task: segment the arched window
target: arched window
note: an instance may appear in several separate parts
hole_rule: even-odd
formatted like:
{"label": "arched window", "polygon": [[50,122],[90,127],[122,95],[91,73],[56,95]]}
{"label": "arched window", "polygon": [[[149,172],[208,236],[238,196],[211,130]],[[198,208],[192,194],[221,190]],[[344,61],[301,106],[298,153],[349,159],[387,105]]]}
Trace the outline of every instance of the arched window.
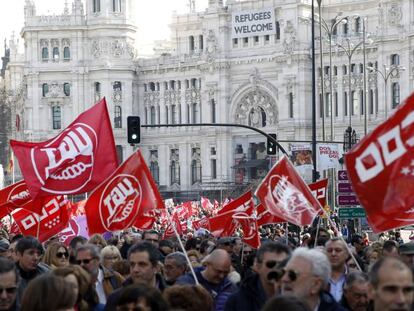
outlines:
{"label": "arched window", "polygon": [[121,0],[113,0],[112,3],[113,12],[121,12]]}
{"label": "arched window", "polygon": [[400,59],[399,54],[392,54],[391,57],[391,65],[396,65],[394,66],[400,65]]}
{"label": "arched window", "polygon": [[52,109],[52,128],[55,129],[61,129],[61,107],[59,106],[53,106]]}
{"label": "arched window", "polygon": [[400,103],[400,87],[398,82],[394,82],[393,84],[392,82],[392,108],[396,108]]}
{"label": "arched window", "polygon": [[361,33],[362,31],[362,22],[361,17],[356,17],[355,20],[355,32],[357,33]]}
{"label": "arched window", "polygon": [[216,123],[216,103],[214,99],[212,99],[210,100],[211,106],[211,121],[212,123]]}
{"label": "arched window", "polygon": [[201,182],[201,161],[199,160],[192,160],[191,165],[191,183],[194,184],[198,182]]}
{"label": "arched window", "polygon": [[192,123],[198,123],[199,117],[199,112],[198,103],[193,103],[192,106]]}
{"label": "arched window", "polygon": [[122,145],[116,145],[116,151],[118,159],[118,164],[119,166],[122,162],[123,164],[123,149]]}
{"label": "arched window", "polygon": [[97,13],[100,12],[100,0],[92,0],[93,4],[93,13]]}
{"label": "arched window", "polygon": [[156,123],[156,110],[154,106],[151,106],[150,111],[150,123],[151,125],[155,125]]}
{"label": "arched window", "polygon": [[150,163],[149,168],[152,176],[156,184],[159,184],[159,174],[158,155],[158,151],[156,150],[150,150]]}
{"label": "arched window", "polygon": [[374,113],[374,92],[371,88],[369,91],[369,113],[372,114]]}
{"label": "arched window", "polygon": [[203,35],[199,35],[199,50],[203,50],[204,43],[203,40]]}
{"label": "arched window", "polygon": [[195,45],[194,36],[189,36],[189,51],[192,52],[194,51],[195,47]]}
{"label": "arched window", "polygon": [[117,104],[114,108],[114,128],[122,128],[122,107],[118,105]]}
{"label": "arched window", "polygon": [[100,93],[101,91],[101,84],[100,82],[96,82],[94,83],[95,91],[96,93]]}
{"label": "arched window", "polygon": [[276,40],[280,40],[280,25],[279,21],[276,21],[275,25],[276,31]]}
{"label": "arched window", "polygon": [[43,47],[42,50],[42,60],[48,60],[49,56],[48,48],[47,47]]}
{"label": "arched window", "polygon": [[294,108],[293,93],[289,93],[289,118],[293,118],[294,116]]}
{"label": "arched window", "polygon": [[171,149],[170,160],[170,181],[171,185],[176,184],[180,184],[180,174],[179,155],[179,150],[177,149]]}
{"label": "arched window", "polygon": [[177,110],[176,105],[171,105],[171,124],[177,124]]}
{"label": "arched window", "polygon": [[63,87],[65,96],[70,96],[70,84],[68,83],[64,83],[64,86]]}
{"label": "arched window", "polygon": [[45,97],[46,97],[49,91],[49,88],[47,83],[44,83],[42,86],[42,96]]}
{"label": "arched window", "polygon": [[113,90],[116,91],[121,91],[122,89],[122,85],[120,81],[115,81],[113,85]]}
{"label": "arched window", "polygon": [[58,47],[54,47],[53,50],[53,60],[55,61],[59,60],[59,49]]}
{"label": "arched window", "polygon": [[70,48],[68,47],[64,47],[64,60],[69,60],[70,58]]}

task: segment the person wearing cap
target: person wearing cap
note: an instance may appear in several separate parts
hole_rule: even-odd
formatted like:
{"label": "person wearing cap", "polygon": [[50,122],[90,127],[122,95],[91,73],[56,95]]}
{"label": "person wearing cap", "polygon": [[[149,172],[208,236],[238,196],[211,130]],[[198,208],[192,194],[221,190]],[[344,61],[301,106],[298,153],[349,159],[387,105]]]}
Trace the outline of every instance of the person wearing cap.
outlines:
{"label": "person wearing cap", "polygon": [[398,247],[398,251],[401,259],[413,270],[414,270],[414,244],[413,242],[409,242],[403,244]]}
{"label": "person wearing cap", "polygon": [[251,274],[243,280],[238,291],[230,296],[225,307],[225,311],[239,311],[248,310],[257,311],[261,310],[267,300],[280,293],[277,285],[282,275],[281,269],[282,262],[287,259],[290,254],[290,250],[288,246],[277,242],[265,242],[257,251],[253,266],[254,273]]}

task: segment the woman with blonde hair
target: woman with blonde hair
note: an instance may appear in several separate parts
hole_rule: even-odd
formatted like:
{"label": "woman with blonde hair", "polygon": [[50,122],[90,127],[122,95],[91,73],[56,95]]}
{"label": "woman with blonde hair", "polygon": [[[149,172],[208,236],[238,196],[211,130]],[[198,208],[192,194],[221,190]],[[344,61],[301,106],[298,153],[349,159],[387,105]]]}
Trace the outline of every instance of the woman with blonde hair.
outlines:
{"label": "woman with blonde hair", "polygon": [[68,266],[69,264],[69,253],[68,249],[63,243],[59,242],[55,242],[50,244],[46,250],[43,258],[43,262],[48,265],[53,269],[60,267]]}
{"label": "woman with blonde hair", "polygon": [[89,238],[88,243],[93,244],[99,247],[99,249],[101,249],[107,246],[107,242],[106,241],[101,234],[94,234]]}
{"label": "woman with blonde hair", "polygon": [[101,264],[106,268],[112,270],[113,268],[113,264],[118,261],[122,259],[120,252],[117,247],[112,245],[108,245],[101,250],[100,257]]}

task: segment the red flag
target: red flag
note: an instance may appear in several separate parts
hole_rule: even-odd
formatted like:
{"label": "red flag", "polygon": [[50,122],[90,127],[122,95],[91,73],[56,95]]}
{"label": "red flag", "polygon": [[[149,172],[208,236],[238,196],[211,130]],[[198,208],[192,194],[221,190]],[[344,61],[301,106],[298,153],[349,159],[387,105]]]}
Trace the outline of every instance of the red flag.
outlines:
{"label": "red flag", "polygon": [[14,209],[22,206],[27,203],[31,201],[30,195],[26,185],[24,181],[20,181],[7,187],[0,190],[0,219],[10,213]]}
{"label": "red flag", "polygon": [[249,208],[253,207],[252,193],[248,191],[238,198],[229,203],[221,210],[220,210],[218,215],[213,217],[209,218],[209,227],[211,232],[215,237],[224,236],[231,236],[236,228],[238,223],[233,219],[233,215],[246,212]]}
{"label": "red flag", "polygon": [[23,235],[29,235],[38,237],[39,241],[43,242],[47,240],[51,237],[57,234],[62,230],[67,227],[69,220],[69,205],[67,200],[65,200],[63,196],[57,196],[47,201],[42,210],[41,216],[26,209],[24,207],[13,212],[12,215],[19,228]]}
{"label": "red flag", "polygon": [[201,205],[203,210],[211,214],[213,212],[214,208],[213,204],[212,204],[208,198],[201,197],[200,199]]}
{"label": "red flag", "polygon": [[210,230],[209,221],[210,220],[206,217],[203,217],[203,218],[196,220],[192,221],[192,225],[194,229],[195,230],[199,230],[197,229],[203,228],[209,230]]}
{"label": "red flag", "polygon": [[175,234],[172,226],[174,226],[176,229],[178,234],[181,235],[183,234],[183,230],[177,213],[174,213],[171,218],[171,222],[168,225],[164,233],[163,238],[163,239],[167,239],[171,237],[175,236]]}
{"label": "red flag", "polygon": [[388,119],[363,138],[364,139],[345,155],[345,161],[351,183],[359,201],[366,211],[368,222],[375,233],[409,225],[414,223],[414,198],[413,194],[414,182],[414,95],[411,95]]}
{"label": "red flag", "polygon": [[269,212],[294,224],[301,226],[311,224],[313,220],[322,207],[319,203],[313,196],[309,188],[286,157],[284,156],[275,164],[256,190],[256,195]]}
{"label": "red flag", "polygon": [[268,224],[273,224],[286,222],[286,220],[277,216],[271,214],[263,205],[264,204],[260,204],[256,207],[257,213],[257,224],[258,226],[262,226]]}
{"label": "red flag", "polygon": [[18,161],[27,186],[33,199],[41,196],[84,193],[92,190],[109,176],[117,168],[117,156],[105,99],[102,99],[99,103],[82,113],[64,130],[56,137],[44,142],[33,143],[10,140],[10,144]]}
{"label": "red flag", "polygon": [[[326,178],[310,184],[308,186],[312,193],[314,197],[318,200],[322,207],[325,207],[326,203],[326,198],[328,182],[328,179]],[[321,215],[324,214],[322,210],[317,214]]]}
{"label": "red flag", "polygon": [[87,224],[86,223],[86,217],[83,215],[79,215],[81,216],[71,217],[70,219],[67,227],[58,233],[57,236],[60,242],[61,242],[68,246],[72,239],[77,236],[82,236],[89,239],[89,235],[86,229]]}
{"label": "red flag", "polygon": [[258,226],[256,217],[253,212],[253,208],[251,208],[245,213],[236,213],[233,217],[240,225],[243,231],[243,236],[242,241],[247,244],[251,246],[252,248],[257,249],[260,247],[260,235],[258,231]]}
{"label": "red flag", "polygon": [[89,233],[101,233],[127,229],[133,226],[141,227],[140,217],[150,217],[154,218],[164,207],[164,203],[153,180],[150,172],[139,150],[134,153],[103,183],[96,188],[91,194],[85,206],[85,210],[87,218]]}

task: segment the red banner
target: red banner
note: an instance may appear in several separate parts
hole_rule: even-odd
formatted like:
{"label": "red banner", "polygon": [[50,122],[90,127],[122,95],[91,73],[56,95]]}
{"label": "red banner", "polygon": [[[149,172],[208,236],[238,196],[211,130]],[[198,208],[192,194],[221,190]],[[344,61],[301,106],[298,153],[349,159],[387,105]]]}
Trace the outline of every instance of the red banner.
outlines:
{"label": "red banner", "polygon": [[264,207],[272,214],[299,226],[307,225],[311,224],[313,220],[322,208],[319,203],[312,194],[309,188],[286,157],[283,157],[275,164],[256,190],[256,195],[260,200]]}
{"label": "red banner", "polygon": [[411,95],[387,120],[368,134],[349,152],[345,156],[345,161],[351,183],[361,205],[365,208],[368,222],[375,233],[413,224],[414,222],[414,198],[413,194],[414,182],[414,95]]}
{"label": "red banner", "polygon": [[7,187],[0,190],[0,219],[10,213],[14,209],[20,207],[25,204],[32,200],[27,187],[24,181],[20,181]]}
{"label": "red banner", "polygon": [[108,232],[127,229],[133,226],[141,227],[140,217],[156,217],[164,207],[164,203],[153,180],[150,172],[139,150],[134,153],[103,183],[92,192],[85,206],[85,210],[90,234]]}
{"label": "red banner", "polygon": [[47,240],[67,227],[69,220],[69,204],[67,200],[65,200],[63,196],[57,196],[47,201],[42,209],[42,213],[39,215],[24,208],[14,211],[12,215],[15,221],[23,235],[30,235],[38,238],[42,242]]}
{"label": "red banner", "polygon": [[43,196],[84,193],[92,190],[109,176],[117,168],[117,158],[111,125],[109,118],[105,99],[102,99],[99,103],[82,113],[64,130],[56,137],[44,142],[33,143],[10,140],[10,144],[19,162],[19,165],[32,198]]}
{"label": "red banner", "polygon": [[262,226],[268,224],[273,224],[286,222],[286,220],[284,219],[271,214],[262,204],[260,204],[256,207],[257,215],[257,224],[258,226]]}
{"label": "red banner", "polygon": [[239,213],[245,213],[248,209],[253,207],[252,192],[248,191],[238,198],[234,200],[229,203],[223,208],[218,212],[217,216],[209,218],[209,227],[211,232],[215,237],[224,236],[231,236],[236,228],[238,224],[233,218],[233,216]]}
{"label": "red banner", "polygon": [[[310,184],[308,186],[312,193],[314,197],[318,200],[322,207],[325,207],[326,203],[327,190],[328,184],[328,179],[326,178]],[[323,214],[323,213],[322,209],[318,214]]]}

